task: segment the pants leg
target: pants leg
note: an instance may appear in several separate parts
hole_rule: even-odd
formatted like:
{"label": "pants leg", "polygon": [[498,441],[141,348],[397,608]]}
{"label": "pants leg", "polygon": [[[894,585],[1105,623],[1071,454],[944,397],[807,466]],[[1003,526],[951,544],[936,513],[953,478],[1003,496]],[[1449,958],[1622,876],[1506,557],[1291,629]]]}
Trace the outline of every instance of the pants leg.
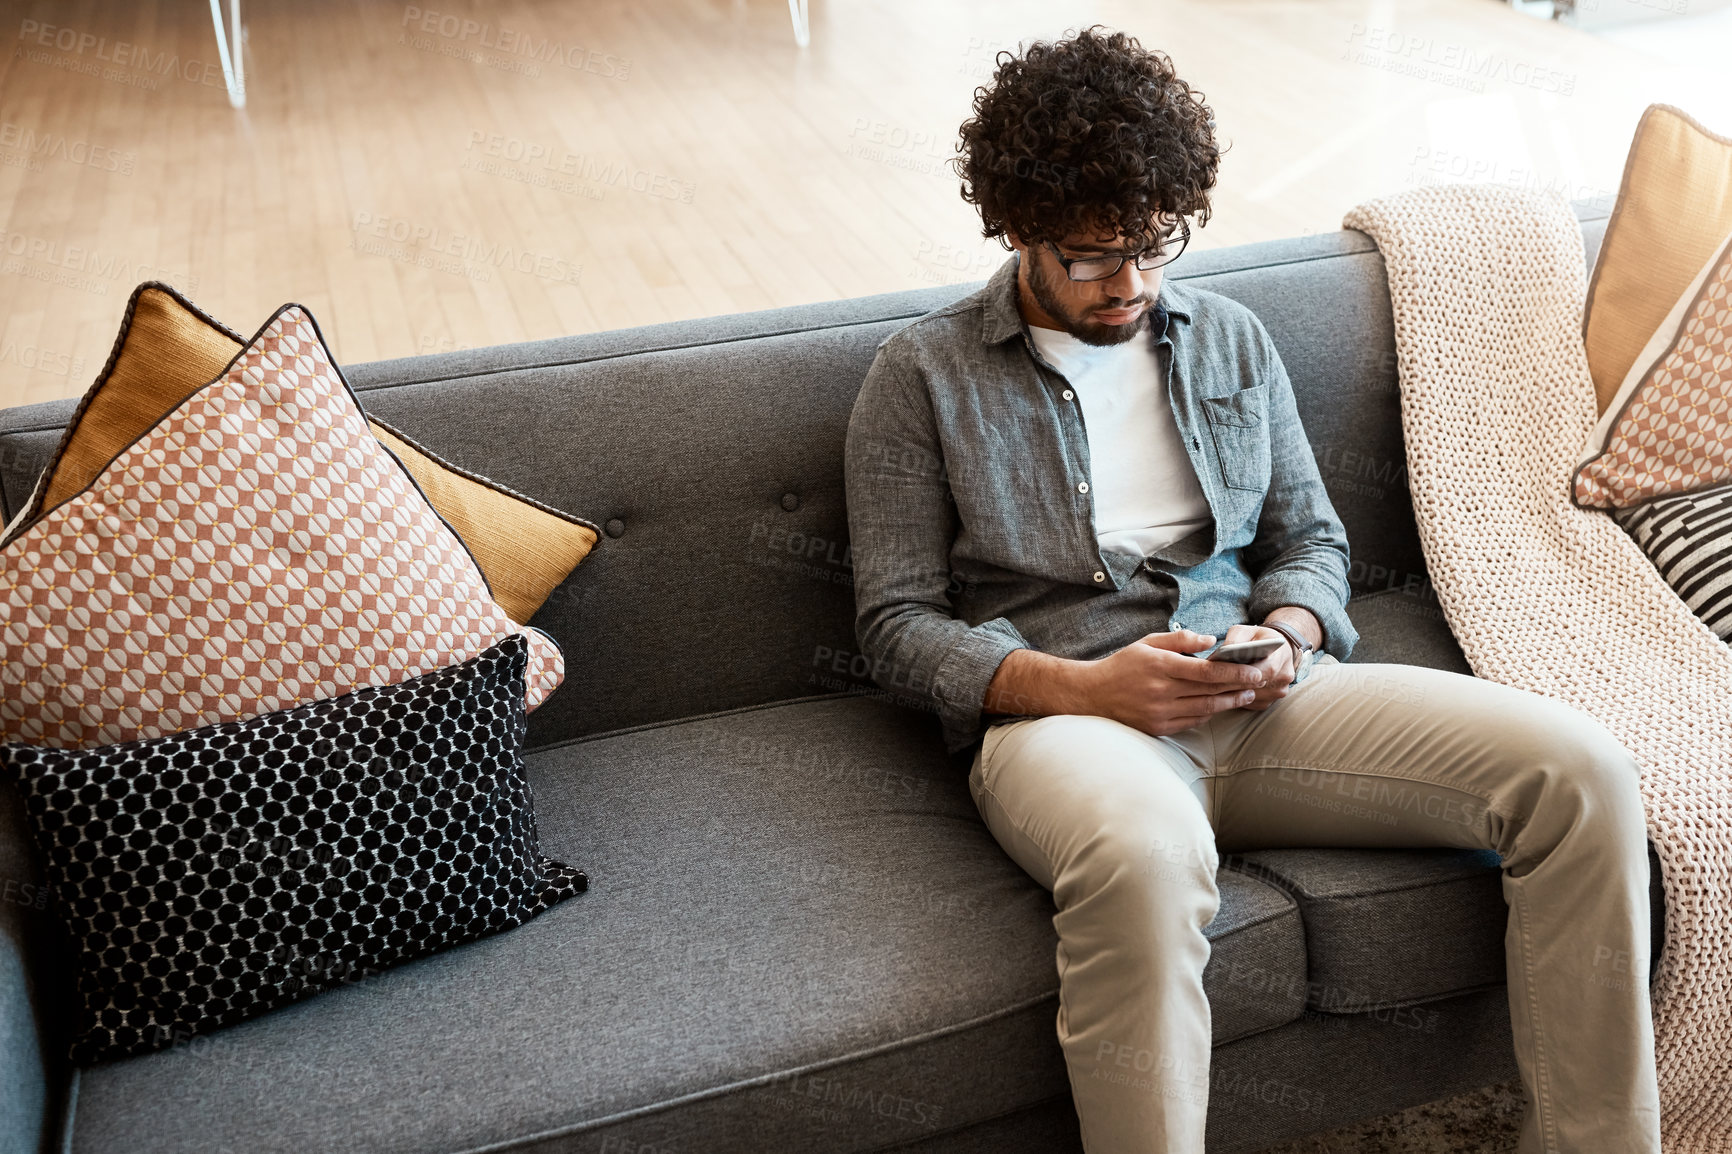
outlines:
{"label": "pants leg", "polygon": [[970,788],[988,828],[1011,857],[1054,895],[1060,998],[1058,1029],[1088,1154],[1202,1154],[1206,1118],[1212,1022],[1201,979],[1211,949],[1203,933],[1218,909],[1217,855],[1205,810],[1206,748],[1193,740],[1157,739],[1103,717],[1061,715],[994,725],[987,731],[971,772]]}
{"label": "pants leg", "polygon": [[1618,741],[1593,718],[1549,698],[1468,676],[1411,666],[1342,664],[1329,659],[1267,711],[1230,710],[1206,724],[1215,741],[1210,820],[1220,846],[1230,851],[1279,846],[1454,846],[1493,849],[1502,857],[1507,907],[1506,960],[1516,1058],[1529,1101],[1520,1139],[1520,1154],[1659,1154],[1659,1108],[1648,984],[1649,911],[1645,823],[1635,762]]}

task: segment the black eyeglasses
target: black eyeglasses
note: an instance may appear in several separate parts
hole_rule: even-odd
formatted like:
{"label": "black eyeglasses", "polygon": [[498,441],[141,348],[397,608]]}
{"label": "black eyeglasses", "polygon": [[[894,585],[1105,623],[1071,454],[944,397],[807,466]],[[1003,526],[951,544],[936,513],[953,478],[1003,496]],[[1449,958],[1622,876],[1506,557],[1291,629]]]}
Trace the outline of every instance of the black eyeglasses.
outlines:
{"label": "black eyeglasses", "polygon": [[[1109,279],[1118,273],[1127,259],[1133,259],[1127,254],[1112,254],[1079,258],[1066,258],[1050,240],[1047,244],[1072,281],[1087,282]],[[1139,271],[1150,271],[1170,263],[1182,253],[1190,238],[1188,223],[1181,218],[1156,248],[1134,256],[1135,266]]]}

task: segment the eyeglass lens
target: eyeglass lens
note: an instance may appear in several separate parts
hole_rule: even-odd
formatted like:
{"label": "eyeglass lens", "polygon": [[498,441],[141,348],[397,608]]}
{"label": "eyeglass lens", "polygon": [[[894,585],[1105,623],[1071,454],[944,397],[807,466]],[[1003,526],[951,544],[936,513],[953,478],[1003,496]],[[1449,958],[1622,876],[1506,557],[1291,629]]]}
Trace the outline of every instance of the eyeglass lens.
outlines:
{"label": "eyeglass lens", "polygon": [[[1152,252],[1140,254],[1135,258],[1135,267],[1141,271],[1149,271],[1169,263],[1180,254],[1189,238],[1187,229],[1181,225],[1167,234],[1160,248]],[[1069,275],[1072,280],[1085,281],[1106,279],[1116,275],[1127,258],[1123,256],[1108,256],[1073,261],[1069,266]]]}

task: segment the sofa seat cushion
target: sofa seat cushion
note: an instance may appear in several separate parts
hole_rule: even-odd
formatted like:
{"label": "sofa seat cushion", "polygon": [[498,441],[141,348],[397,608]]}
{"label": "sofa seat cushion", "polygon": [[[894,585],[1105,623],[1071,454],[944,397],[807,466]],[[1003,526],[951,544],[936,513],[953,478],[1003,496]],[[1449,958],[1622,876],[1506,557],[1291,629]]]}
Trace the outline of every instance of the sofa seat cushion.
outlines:
{"label": "sofa seat cushion", "polygon": [[[1503,897],[1501,862],[1496,852],[1454,849],[1326,849],[1304,848],[1222,854],[1222,871],[1237,870],[1285,891],[1298,903],[1306,930],[1308,983],[1304,992],[1306,1010],[1333,1013],[1376,1012],[1438,1000],[1506,982],[1504,947],[1507,907]],[[1651,940],[1650,973],[1657,976],[1664,943],[1665,904],[1659,860],[1651,842],[1648,851]],[[1270,989],[1268,997],[1287,1005],[1286,992]]]}
{"label": "sofa seat cushion", "polygon": [[1500,861],[1496,852],[1440,848],[1414,849],[1328,849],[1294,848],[1221,855],[1223,868],[1239,870],[1288,892],[1300,905],[1307,935],[1309,981],[1305,992],[1307,1009],[1333,1013],[1371,1012],[1448,997],[1505,982],[1503,944],[1508,912],[1502,897]]}
{"label": "sofa seat cushion", "polygon": [[[70,1150],[137,1153],[196,1150],[417,1152],[662,1150],[878,1150],[1062,1096],[1069,1089],[1056,1036],[1056,945],[1050,897],[997,847],[944,754],[934,718],[858,696],[834,695],[616,732],[540,751],[527,757],[544,854],[585,864],[591,892],[505,934],[447,950],[168,1051],[82,1072]],[[1217,1042],[1276,1027],[1303,1013],[1304,941],[1294,902],[1257,878],[1224,871],[1207,983]],[[1274,973],[1286,998],[1230,977]]]}

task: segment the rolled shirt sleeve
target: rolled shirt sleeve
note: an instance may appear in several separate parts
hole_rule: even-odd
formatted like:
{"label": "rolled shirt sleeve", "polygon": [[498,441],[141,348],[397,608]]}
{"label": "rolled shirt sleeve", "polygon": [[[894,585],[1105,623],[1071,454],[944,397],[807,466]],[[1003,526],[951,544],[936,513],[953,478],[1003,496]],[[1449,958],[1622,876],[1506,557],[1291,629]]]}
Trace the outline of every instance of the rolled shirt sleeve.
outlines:
{"label": "rolled shirt sleeve", "polygon": [[1348,616],[1350,556],[1346,532],[1330,501],[1298,413],[1290,380],[1272,341],[1258,322],[1265,359],[1259,377],[1269,383],[1268,423],[1271,441],[1271,475],[1255,538],[1241,555],[1254,579],[1246,610],[1250,621],[1259,622],[1280,606],[1297,606],[1309,610],[1323,628],[1322,650],[1345,662],[1360,636]]}
{"label": "rolled shirt sleeve", "polygon": [[951,753],[969,744],[978,732],[986,690],[1006,654],[1029,644],[1007,618],[997,617],[972,626],[956,617],[949,593],[953,580],[949,555],[958,530],[957,514],[930,394],[912,372],[895,366],[894,338],[881,346],[854,405],[845,441],[845,487],[853,566],[857,638],[877,681],[925,697],[940,718]]}

